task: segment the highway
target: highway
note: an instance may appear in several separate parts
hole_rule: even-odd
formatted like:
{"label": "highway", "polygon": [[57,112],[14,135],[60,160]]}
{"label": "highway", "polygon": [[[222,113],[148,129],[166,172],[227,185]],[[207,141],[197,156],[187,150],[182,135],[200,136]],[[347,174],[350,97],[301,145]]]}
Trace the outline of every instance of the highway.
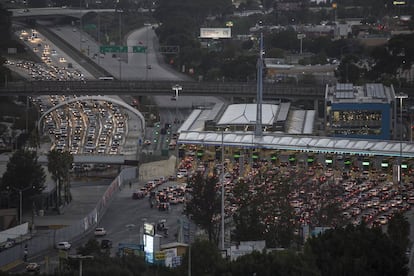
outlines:
{"label": "highway", "polygon": [[[170,99],[173,94],[172,88],[175,84],[179,84],[182,88],[180,96],[210,96],[233,97],[256,97],[256,83],[222,82],[198,82],[177,80],[137,81],[93,81],[89,80],[85,82],[65,82],[41,81],[8,83],[7,87],[0,88],[0,95],[29,95],[33,96],[42,95],[75,95],[128,95],[145,96],[168,95]],[[323,99],[325,95],[325,86],[305,86],[265,84],[263,91],[265,97],[305,99]]]}

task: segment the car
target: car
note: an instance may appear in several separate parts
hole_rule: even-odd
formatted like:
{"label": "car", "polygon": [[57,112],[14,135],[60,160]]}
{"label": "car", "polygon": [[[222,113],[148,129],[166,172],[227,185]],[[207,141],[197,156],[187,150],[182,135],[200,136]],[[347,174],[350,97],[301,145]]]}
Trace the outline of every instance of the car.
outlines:
{"label": "car", "polygon": [[147,65],[147,69],[152,69],[152,66],[151,65]]}
{"label": "car", "polygon": [[107,239],[103,239],[101,242],[101,248],[104,249],[108,249],[112,247],[112,241]]}
{"label": "car", "polygon": [[9,239],[11,238],[7,239],[7,241],[1,246],[0,251],[4,249],[7,249],[13,247],[15,244],[15,240],[13,239]]}
{"label": "car", "polygon": [[26,271],[29,272],[40,272],[40,265],[38,263],[32,262],[34,263],[28,263],[26,267]]}
{"label": "car", "polygon": [[183,178],[188,176],[188,173],[186,169],[180,169],[177,173],[177,178]]}
{"label": "car", "polygon": [[70,250],[71,246],[71,244],[70,243],[66,241],[61,241],[63,242],[59,242],[56,244],[56,248],[60,250]]}
{"label": "car", "polygon": [[[141,189],[142,190],[140,190],[133,192],[132,199],[141,199],[145,197],[146,196],[146,192],[145,191]],[[145,189],[144,187],[143,189]]]}
{"label": "car", "polygon": [[94,234],[96,236],[102,236],[106,235],[106,230],[102,227],[97,228],[95,229]]}

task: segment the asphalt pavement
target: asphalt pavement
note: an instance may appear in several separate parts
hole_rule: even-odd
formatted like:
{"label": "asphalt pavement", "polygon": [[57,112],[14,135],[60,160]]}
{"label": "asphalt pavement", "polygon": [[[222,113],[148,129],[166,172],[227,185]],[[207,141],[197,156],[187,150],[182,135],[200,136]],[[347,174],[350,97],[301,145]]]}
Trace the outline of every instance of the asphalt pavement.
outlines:
{"label": "asphalt pavement", "polygon": [[[45,228],[49,227],[70,225],[75,222],[83,218],[91,212],[110,184],[113,179],[100,179],[88,177],[84,177],[83,179],[78,179],[71,183],[71,192],[73,200],[63,208],[63,213],[58,215],[55,211],[46,212],[41,217],[37,211],[34,217],[34,223],[36,228]],[[169,158],[171,159],[143,164],[140,167],[140,179],[132,180],[133,186],[132,188],[138,188],[139,185],[149,180],[165,176],[174,175],[175,157]],[[127,184],[129,183],[124,183],[124,188],[116,196],[131,198],[131,191]],[[32,221],[32,212],[28,212],[23,215],[23,221]]]}

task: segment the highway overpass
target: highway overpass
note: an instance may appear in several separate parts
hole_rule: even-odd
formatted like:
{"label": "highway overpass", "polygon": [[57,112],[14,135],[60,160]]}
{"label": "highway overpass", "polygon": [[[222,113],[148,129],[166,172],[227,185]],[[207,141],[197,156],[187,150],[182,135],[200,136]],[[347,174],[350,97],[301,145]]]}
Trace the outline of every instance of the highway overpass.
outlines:
{"label": "highway overpass", "polygon": [[[115,81],[43,81],[21,82],[9,82],[6,87],[0,88],[0,96],[20,95],[29,96],[52,95],[137,95],[142,96],[173,95],[172,87],[178,83],[182,88],[179,95],[188,96],[210,96],[231,97],[256,98],[257,84],[253,82],[200,82],[182,81],[178,82],[172,81]],[[297,85],[275,84],[264,84],[263,91],[264,98],[306,99],[307,100],[324,99],[325,91],[325,86],[317,85]]]}
{"label": "highway overpass", "polygon": [[[106,154],[74,154],[74,163],[98,164],[126,165],[130,165],[137,166],[139,162],[135,156],[127,155],[129,156],[118,154],[114,155]],[[47,164],[48,162],[47,155],[38,155],[38,162],[42,164]],[[0,154],[0,163],[8,163],[10,156],[6,154]]]}
{"label": "highway overpass", "polygon": [[64,16],[68,16],[76,18],[80,18],[86,14],[91,12],[100,13],[111,12],[115,12],[115,9],[74,9],[70,8],[52,7],[47,8],[32,8],[27,10],[25,9],[9,9],[10,12],[12,12],[12,17],[17,19],[22,18],[36,18],[43,17]]}

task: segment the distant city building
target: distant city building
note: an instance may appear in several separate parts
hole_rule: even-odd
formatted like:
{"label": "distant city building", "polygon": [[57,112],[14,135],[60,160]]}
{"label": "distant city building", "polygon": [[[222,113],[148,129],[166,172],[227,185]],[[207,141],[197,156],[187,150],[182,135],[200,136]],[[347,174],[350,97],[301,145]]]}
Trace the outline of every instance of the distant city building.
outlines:
{"label": "distant city building", "polygon": [[306,58],[310,58],[312,55],[308,53],[304,53],[301,55],[290,55],[285,58],[287,59],[277,59],[265,58],[266,72],[265,81],[270,82],[283,82],[290,78],[290,79],[294,79],[298,82],[309,76],[312,76],[316,82],[325,84],[326,83],[336,83],[335,71],[338,65],[335,61],[334,64],[328,64],[320,65],[322,64],[312,65],[300,65],[296,63],[301,59]]}
{"label": "distant city building", "polygon": [[395,118],[395,95],[393,87],[387,87],[378,83],[369,83],[362,86],[355,86],[349,83],[337,83],[336,85],[330,86],[326,85],[325,104],[325,123],[327,135],[338,137],[388,140],[392,138],[393,124],[393,118]]}

